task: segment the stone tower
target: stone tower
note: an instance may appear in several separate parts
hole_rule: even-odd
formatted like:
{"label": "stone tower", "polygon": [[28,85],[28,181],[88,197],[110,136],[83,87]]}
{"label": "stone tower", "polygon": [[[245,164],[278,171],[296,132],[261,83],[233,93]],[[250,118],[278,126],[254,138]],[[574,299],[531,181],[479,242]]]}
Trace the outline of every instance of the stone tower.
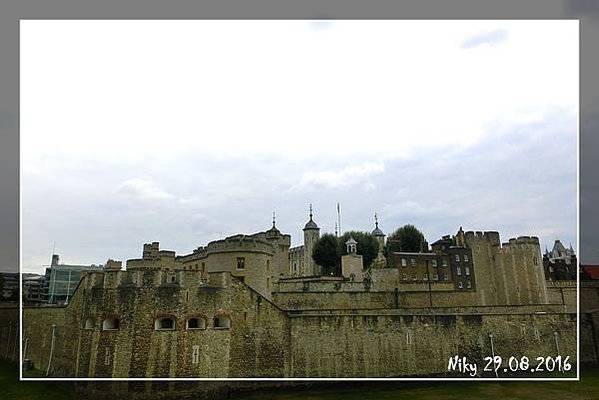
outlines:
{"label": "stone tower", "polygon": [[376,239],[378,243],[378,254],[376,259],[373,265],[375,267],[381,267],[381,268],[386,266],[386,260],[384,255],[385,235],[378,225],[378,218],[376,212],[374,216],[375,220],[375,228],[371,233]]}
{"label": "stone tower", "polygon": [[357,241],[351,236],[345,243],[347,250],[347,254],[343,255],[341,260],[342,262],[342,276],[348,278],[352,281],[356,281],[360,282],[363,281],[363,259],[362,255],[357,254]]}
{"label": "stone tower", "polygon": [[318,275],[320,271],[317,271],[318,267],[315,263],[312,257],[312,253],[316,242],[319,238],[319,233],[320,229],[317,225],[313,220],[313,216],[312,205],[310,204],[309,220],[303,229],[304,233],[304,267],[303,276],[309,276]]}

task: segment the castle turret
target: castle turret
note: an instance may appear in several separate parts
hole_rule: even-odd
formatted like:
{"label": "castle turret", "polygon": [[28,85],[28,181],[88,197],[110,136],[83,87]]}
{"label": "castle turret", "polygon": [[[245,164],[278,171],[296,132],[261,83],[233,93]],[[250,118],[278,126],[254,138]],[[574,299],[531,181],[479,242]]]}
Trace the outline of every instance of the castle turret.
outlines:
{"label": "castle turret", "polygon": [[346,241],[347,253],[347,254],[351,255],[355,255],[357,252],[357,241],[352,237],[351,237]]}
{"label": "castle turret", "polygon": [[312,205],[310,204],[309,220],[303,229],[304,233],[304,276],[310,276],[315,275],[320,271],[317,271],[317,266],[314,261],[312,257],[313,250],[316,242],[319,238],[320,229],[317,225],[313,220],[313,214]]}
{"label": "castle turret", "polygon": [[281,236],[281,233],[276,226],[276,216],[275,212],[273,212],[272,227],[268,230],[266,232],[268,238],[269,236],[269,238]]}
{"label": "castle turret", "polygon": [[363,259],[362,255],[357,254],[357,241],[351,236],[345,243],[347,251],[347,254],[342,256],[342,276],[349,279],[353,281],[357,281],[361,282],[363,279]]}
{"label": "castle turret", "polygon": [[384,232],[379,228],[377,215],[376,212],[374,216],[375,220],[375,228],[372,232],[372,236],[373,235],[377,241],[378,245],[378,252],[377,257],[373,265],[376,267],[385,267],[386,261],[384,254],[385,236]]}
{"label": "castle turret", "polygon": [[108,259],[104,267],[104,270],[107,271],[121,271],[122,267],[122,261],[117,261],[112,259]]}

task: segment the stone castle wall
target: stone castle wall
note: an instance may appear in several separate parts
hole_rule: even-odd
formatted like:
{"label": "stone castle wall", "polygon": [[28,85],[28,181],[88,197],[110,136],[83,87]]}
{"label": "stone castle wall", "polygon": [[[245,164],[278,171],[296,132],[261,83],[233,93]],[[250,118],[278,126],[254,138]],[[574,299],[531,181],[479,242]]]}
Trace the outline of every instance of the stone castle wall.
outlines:
{"label": "stone castle wall", "polygon": [[[283,376],[285,372],[284,348],[289,344],[283,312],[258,293],[227,273],[211,275],[208,283],[199,284],[196,272],[181,271],[177,275],[180,281],[154,285],[159,279],[154,271],[145,271],[138,282],[122,280],[118,287],[113,285],[119,280],[116,273],[106,286],[102,274],[90,274],[84,278],[68,306],[56,308],[27,308],[24,313],[25,326],[24,337],[28,339],[28,356],[37,368],[46,368],[50,355],[52,328],[55,324],[51,373],[55,376],[84,377],[167,377],[182,376],[228,377],[249,374],[253,376]],[[164,316],[176,321],[173,330],[155,330],[155,321]],[[205,329],[186,329],[186,321],[192,317],[203,318],[206,324]],[[104,330],[101,323],[108,318],[119,319],[119,329]],[[216,326],[215,318],[230,319],[230,328]]]}
{"label": "stone castle wall", "polygon": [[500,241],[499,233],[494,231],[484,232],[474,232],[470,231],[464,233],[464,240],[466,244],[472,251],[479,303],[485,305],[522,304],[547,303],[547,297],[544,274],[540,249],[538,238],[525,236],[510,240],[502,245]]}
{"label": "stone castle wall", "polygon": [[[340,377],[422,375],[444,373],[450,354],[474,358],[488,355],[488,333],[495,334],[496,350],[506,355],[557,356],[555,331],[561,356],[576,357],[576,314],[564,312],[561,305],[455,307],[455,293],[440,291],[403,293],[398,309],[394,292],[292,292],[275,294],[276,305],[228,272],[210,274],[206,283],[197,271],[148,271],[93,273],[85,276],[67,307],[26,308],[24,315],[24,337],[28,342],[27,357],[40,369],[46,369],[52,350],[51,376],[74,377]],[[155,330],[155,321],[165,317],[174,320],[174,329]],[[187,329],[186,323],[191,317],[204,319],[206,329]],[[119,329],[107,330],[102,328],[103,321],[110,318],[119,319]],[[214,318],[229,318],[231,326],[220,328]],[[473,292],[461,292],[456,295],[473,296]],[[430,295],[437,304],[429,305]],[[441,302],[454,307],[440,307]]]}
{"label": "stone castle wall", "polygon": [[[177,257],[173,252],[159,250],[157,242],[144,246],[144,260],[129,260],[127,271],[110,270],[85,275],[67,307],[26,308],[24,314],[24,336],[28,341],[27,355],[37,368],[45,369],[49,363],[52,376],[81,377],[326,377],[395,376],[441,374],[445,372],[449,355],[466,356],[470,358],[489,356],[490,333],[494,334],[496,353],[531,357],[557,355],[576,357],[576,287],[558,283],[546,288],[538,239],[529,237],[511,239],[502,245],[497,232],[461,232],[459,240],[471,250],[476,288],[457,290],[451,281],[406,281],[400,278],[400,268],[374,268],[364,271],[364,280],[324,276],[289,278],[289,235],[281,235],[274,227],[269,231],[250,236],[240,235],[213,242],[187,255]],[[588,354],[597,354],[595,345],[597,318],[596,310],[586,309],[580,324],[587,330],[581,344]],[[173,320],[173,329],[155,329],[161,319]],[[113,319],[119,321],[118,329],[105,329],[104,322]],[[599,286],[586,289],[599,303]],[[196,329],[187,326],[192,317],[204,322]],[[237,258],[245,259],[244,268],[238,268]]]}
{"label": "stone castle wall", "polygon": [[[576,312],[577,308],[577,286],[576,281],[546,281],[547,291],[547,302],[553,304],[560,304],[564,305],[565,309],[572,312]],[[581,300],[583,297],[582,293],[588,289],[584,287],[581,287]],[[581,311],[584,310],[581,303]]]}
{"label": "stone castle wall", "polygon": [[494,353],[503,357],[505,361],[511,356],[519,357],[526,356],[532,361],[539,356],[570,356],[571,361],[576,360],[576,315],[563,313],[533,314],[519,314],[512,309],[501,314],[435,314],[399,313],[392,315],[382,315],[376,312],[330,315],[319,315],[307,312],[291,316],[291,335],[295,338],[291,358],[293,362],[291,369],[294,377],[384,377],[437,374],[446,372],[449,358],[458,355],[478,362],[479,366],[484,366],[483,357],[492,355],[488,333],[493,333]]}
{"label": "stone castle wall", "polygon": [[[223,272],[229,272],[233,275],[242,278],[246,283],[269,299],[273,284],[279,279],[281,273],[288,270],[288,243],[290,239],[289,235],[281,235],[269,236],[263,233],[249,236],[239,235],[222,240],[212,242],[207,246],[188,255],[177,257],[185,270],[200,270],[206,273]],[[237,258],[244,258],[244,269],[238,269]]]}

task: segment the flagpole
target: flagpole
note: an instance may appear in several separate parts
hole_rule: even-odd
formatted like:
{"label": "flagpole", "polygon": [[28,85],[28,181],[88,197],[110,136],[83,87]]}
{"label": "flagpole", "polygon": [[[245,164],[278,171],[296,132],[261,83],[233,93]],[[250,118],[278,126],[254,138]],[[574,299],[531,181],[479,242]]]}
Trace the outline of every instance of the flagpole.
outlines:
{"label": "flagpole", "polygon": [[341,225],[340,210],[340,205],[338,201],[337,206],[338,222],[338,227],[340,235],[342,231],[341,229]]}

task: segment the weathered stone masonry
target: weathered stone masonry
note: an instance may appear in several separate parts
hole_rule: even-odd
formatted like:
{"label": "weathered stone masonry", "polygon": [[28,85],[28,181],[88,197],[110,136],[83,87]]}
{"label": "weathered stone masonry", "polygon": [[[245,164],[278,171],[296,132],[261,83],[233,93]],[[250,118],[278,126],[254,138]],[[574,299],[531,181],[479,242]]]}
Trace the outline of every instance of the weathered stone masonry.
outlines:
{"label": "weathered stone masonry", "polygon": [[[561,355],[576,360],[576,287],[546,287],[537,237],[520,237],[501,244],[498,232],[458,232],[448,255],[468,264],[473,276],[461,275],[464,282],[470,278],[473,287],[455,285],[458,280],[431,280],[426,261],[420,277],[426,272],[429,279],[403,280],[403,272],[419,266],[403,265],[401,252],[396,263],[379,262],[360,276],[314,276],[317,266],[293,268],[301,252],[290,252],[290,236],[281,234],[274,225],[270,230],[252,235],[237,235],[207,244],[184,256],[159,249],[158,243],[145,244],[142,259],[128,260],[125,272],[113,266],[84,276],[67,307],[24,308],[23,336],[27,341],[26,357],[38,368],[60,377],[191,377],[195,378],[260,377],[395,377],[446,373],[448,358],[457,355],[481,362],[483,357],[491,355],[490,333],[493,337],[495,353],[507,360],[510,356],[535,358]],[[583,353],[596,355],[593,338],[583,335]],[[594,329],[596,321],[585,317],[582,326]],[[426,254],[422,257],[441,257],[437,263],[443,265],[443,254]],[[458,275],[457,265],[450,264],[452,274]],[[308,230],[317,232],[317,228],[308,223]]]}
{"label": "weathered stone masonry", "polygon": [[[289,331],[282,311],[252,289],[227,273],[211,274],[208,283],[199,283],[196,271],[177,272],[177,281],[159,284],[161,271],[144,271],[135,273],[115,272],[86,275],[71,302],[67,307],[25,309],[26,324],[24,334],[29,340],[27,355],[39,369],[46,369],[49,359],[53,323],[55,326],[55,344],[51,366],[52,375],[86,377],[148,377],[199,376],[216,377],[251,376],[283,376],[286,365],[284,347],[288,340],[284,333]],[[173,329],[156,329],[156,321],[162,318],[174,320]],[[190,329],[186,326],[191,318],[204,320],[205,328]],[[118,329],[108,329],[101,324],[110,319],[118,320]],[[229,326],[217,327],[217,319],[228,322]]]}
{"label": "weathered stone masonry", "polygon": [[[557,356],[556,335],[560,354],[576,358],[576,314],[562,311],[561,305],[516,306],[444,307],[358,309],[349,305],[332,310],[322,308],[304,309],[300,306],[283,310],[239,280],[227,273],[209,274],[209,282],[200,284],[196,271],[179,271],[174,282],[162,283],[161,271],[93,273],[85,276],[68,307],[25,309],[25,335],[28,340],[27,356],[38,368],[45,369],[48,364],[54,324],[55,341],[50,369],[53,376],[88,377],[381,377],[444,373],[448,357],[457,354],[482,361],[482,357],[490,354],[489,332],[495,334],[495,353],[507,356]],[[186,322],[195,317],[205,319],[205,329],[187,329]],[[174,320],[174,329],[157,330],[155,324],[162,317]],[[119,329],[102,329],[102,323],[109,318],[119,319]],[[230,318],[230,327],[221,328],[214,325],[217,317]],[[357,293],[362,299],[370,295]],[[380,301],[379,294],[372,293]]]}

